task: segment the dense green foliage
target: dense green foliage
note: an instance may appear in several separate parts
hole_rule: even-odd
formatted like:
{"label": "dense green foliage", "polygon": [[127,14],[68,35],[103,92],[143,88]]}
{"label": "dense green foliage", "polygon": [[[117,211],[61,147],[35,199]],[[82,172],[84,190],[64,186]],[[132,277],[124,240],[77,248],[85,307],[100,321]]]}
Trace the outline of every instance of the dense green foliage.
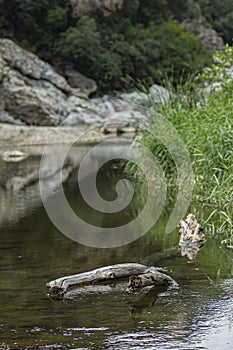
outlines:
{"label": "dense green foliage", "polygon": [[214,29],[219,33],[220,33],[226,43],[231,44],[232,40],[233,26],[233,4],[232,0],[225,0],[221,1],[217,0],[198,0],[197,2],[202,10],[202,14],[207,20]]}
{"label": "dense green foliage", "polygon": [[[156,123],[156,114],[160,112],[164,116],[173,124],[178,131],[188,150],[191,157],[195,180],[191,210],[196,213],[203,223],[208,224],[212,231],[215,230],[226,238],[233,234],[233,204],[232,199],[233,177],[233,120],[232,116],[233,94],[233,80],[228,77],[221,85],[221,90],[217,92],[213,92],[206,97],[206,93],[200,99],[200,90],[196,96],[193,91],[186,90],[186,99],[182,94],[180,98],[176,98],[168,105],[156,109],[152,123],[150,132],[145,135],[142,141],[156,156],[165,171],[170,190],[171,200],[177,192],[176,181],[177,171],[174,163],[167,149],[159,142],[155,133],[153,133],[154,123]],[[212,67],[213,72],[220,71],[222,77],[227,75],[228,64],[233,58],[233,49],[228,47],[227,54],[216,54],[214,58],[216,62]],[[204,80],[208,79],[213,80],[212,72],[203,73]]]}
{"label": "dense green foliage", "polygon": [[175,83],[182,76],[184,80],[190,72],[198,70],[210,62],[210,55],[195,36],[186,32],[180,23],[186,18],[193,18],[202,15],[207,19],[209,24],[219,31],[230,44],[233,30],[233,2],[229,0],[197,0],[125,0],[123,9],[117,10],[110,16],[104,16],[100,10],[95,9],[83,17],[73,16],[72,11],[67,5],[67,1],[52,0],[42,0],[38,2],[31,0],[1,0],[0,5],[0,36],[10,37],[27,49],[36,52],[42,58],[62,67],[66,64],[70,64],[86,75],[95,79],[102,91],[116,90],[133,87],[139,82],[147,85],[153,82],[161,83],[165,77],[172,78]]}

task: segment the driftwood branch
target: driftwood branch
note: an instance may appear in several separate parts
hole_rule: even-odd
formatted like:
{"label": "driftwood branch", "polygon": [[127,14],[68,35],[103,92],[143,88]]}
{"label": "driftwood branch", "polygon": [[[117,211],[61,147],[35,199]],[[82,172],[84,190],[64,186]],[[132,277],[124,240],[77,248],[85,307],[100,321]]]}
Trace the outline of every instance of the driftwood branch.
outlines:
{"label": "driftwood branch", "polygon": [[194,214],[189,214],[186,219],[187,220],[181,220],[179,223],[180,244],[184,242],[197,243],[204,243],[205,241],[205,236],[203,230],[203,229],[199,223],[198,223],[196,218]]}
{"label": "driftwood branch", "polygon": [[181,220],[179,223],[179,230],[180,238],[179,243],[181,254],[181,256],[187,256],[189,260],[194,260],[196,257],[199,251],[204,244],[205,242],[205,236],[203,230],[203,229],[199,223],[198,223],[196,218],[194,214],[189,214],[186,219],[187,220]]}
{"label": "driftwood branch", "polygon": [[[112,281],[116,279],[130,277],[129,284],[127,290],[129,292],[133,292],[145,286],[152,285],[166,285],[175,281],[172,278],[158,271],[158,269],[154,267],[150,267],[143,265],[135,263],[126,263],[124,264],[118,264],[100,268],[90,271],[82,273],[75,275],[67,276],[59,278],[53,281],[48,282],[46,285],[49,290],[49,294],[51,298],[58,299],[63,298],[64,294],[68,291],[68,289],[75,286],[76,287],[108,281]],[[139,279],[138,286],[135,285],[137,284],[133,279],[136,275]]]}

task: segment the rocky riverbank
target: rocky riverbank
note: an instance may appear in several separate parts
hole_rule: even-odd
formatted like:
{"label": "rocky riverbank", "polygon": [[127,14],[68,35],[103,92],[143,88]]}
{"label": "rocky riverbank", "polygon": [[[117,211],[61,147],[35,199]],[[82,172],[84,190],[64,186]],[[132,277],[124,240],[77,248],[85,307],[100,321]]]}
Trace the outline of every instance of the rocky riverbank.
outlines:
{"label": "rocky riverbank", "polygon": [[[64,77],[57,73],[51,65],[39,59],[36,55],[21,48],[12,41],[8,39],[0,39],[0,122],[18,125],[55,126],[77,126],[82,130],[81,125],[87,125],[111,123],[130,124],[134,123],[143,124],[146,122],[145,111],[145,107],[148,106],[148,95],[143,93],[138,92],[119,94],[115,97],[105,96],[101,98],[91,99],[87,95],[95,89],[95,83],[91,80],[79,75],[77,77],[78,72],[69,72],[69,82],[73,76],[72,87]],[[169,92],[164,88],[154,84],[150,89],[150,93],[153,97],[155,103],[165,103],[169,98]],[[27,131],[19,128],[16,133],[21,132],[26,136],[30,136]],[[67,136],[67,128],[63,133]],[[4,131],[10,132],[4,126]],[[39,128],[37,133],[41,134]]]}

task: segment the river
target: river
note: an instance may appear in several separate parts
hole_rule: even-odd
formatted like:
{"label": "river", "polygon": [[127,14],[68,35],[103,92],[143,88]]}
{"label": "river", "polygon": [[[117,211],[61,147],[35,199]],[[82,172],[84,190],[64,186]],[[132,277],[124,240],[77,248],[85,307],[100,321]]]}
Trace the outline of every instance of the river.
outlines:
{"label": "river", "polygon": [[[168,214],[163,214],[151,230],[140,238],[129,244],[113,248],[98,248],[86,246],[72,240],[60,232],[50,220],[41,202],[38,184],[34,183],[19,190],[6,189],[6,185],[15,174],[25,176],[24,170],[33,171],[39,166],[40,152],[24,149],[35,154],[20,162],[0,162],[0,178],[1,182],[0,201],[0,288],[1,292],[0,305],[1,314],[0,325],[0,349],[120,349],[163,349],[205,349],[228,350],[232,349],[233,323],[233,253],[220,245],[220,241],[212,236],[207,236],[207,241],[193,261],[181,256],[178,247],[178,229],[168,234],[164,233]],[[176,280],[177,286],[156,288],[131,295],[124,293],[125,281],[116,284],[86,287],[76,290],[72,298],[61,301],[50,300],[47,294],[45,283],[58,277],[90,270],[102,266],[125,262],[140,262],[162,267]],[[91,219],[97,225],[103,224],[107,227],[120,225],[133,215],[132,206],[127,207],[125,214],[96,213],[84,204],[77,185],[75,167],[64,187],[66,197],[75,212],[80,213],[85,220]],[[117,179],[122,178],[121,168],[117,162],[106,167],[97,179],[100,193],[109,200]],[[85,154],[88,149],[76,147],[75,155]]]}

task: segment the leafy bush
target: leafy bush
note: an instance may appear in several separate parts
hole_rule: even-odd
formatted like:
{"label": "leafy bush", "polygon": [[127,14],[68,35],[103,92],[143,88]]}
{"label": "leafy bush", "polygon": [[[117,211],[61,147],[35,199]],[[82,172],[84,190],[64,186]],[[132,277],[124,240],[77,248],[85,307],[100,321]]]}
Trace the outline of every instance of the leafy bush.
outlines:
{"label": "leafy bush", "polygon": [[[68,28],[66,32],[62,34],[58,46],[57,54],[74,65],[79,69],[86,74],[97,80],[99,86],[102,91],[111,91],[115,89],[130,88],[131,84],[139,81],[145,85],[149,85],[154,82],[161,83],[164,76],[171,77],[177,82],[181,75],[185,78],[190,71],[195,71],[205,66],[209,61],[207,53],[201,43],[192,35],[184,31],[183,27],[174,21],[170,21],[161,25],[157,25],[152,23],[146,28],[140,24],[132,26],[129,21],[123,21],[122,26],[119,26],[120,32],[116,32],[110,28],[105,27],[100,30],[93,18],[83,17],[77,22],[75,27]],[[120,31],[124,28],[124,34]]]}
{"label": "leafy bush", "polygon": [[227,85],[232,82],[233,74],[233,47],[228,45],[226,45],[223,52],[221,52],[217,51],[213,56],[213,64],[200,75],[201,79],[205,83],[211,84],[212,83],[218,82],[222,85]]}
{"label": "leafy bush", "polygon": [[98,57],[100,46],[100,35],[97,29],[97,26],[94,19],[89,18],[85,16],[80,19],[75,27],[69,27],[66,32],[62,34],[57,46],[57,51],[60,56],[67,61],[75,63],[78,68],[82,71],[88,71],[91,66],[95,62]]}
{"label": "leafy bush", "polygon": [[49,10],[47,16],[47,23],[53,31],[60,31],[66,29],[67,21],[67,12],[61,7],[56,7],[54,8]]}

